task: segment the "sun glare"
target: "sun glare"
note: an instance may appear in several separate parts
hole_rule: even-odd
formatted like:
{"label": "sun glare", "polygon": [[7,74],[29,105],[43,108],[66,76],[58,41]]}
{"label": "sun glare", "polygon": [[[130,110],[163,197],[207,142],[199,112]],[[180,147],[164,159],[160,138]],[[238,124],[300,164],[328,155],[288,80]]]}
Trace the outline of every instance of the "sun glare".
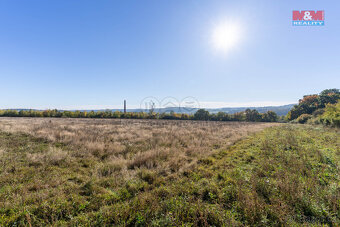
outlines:
{"label": "sun glare", "polygon": [[239,42],[241,38],[241,32],[240,25],[234,22],[224,22],[218,24],[213,28],[212,37],[212,43],[215,49],[219,51],[226,52],[235,47]]}

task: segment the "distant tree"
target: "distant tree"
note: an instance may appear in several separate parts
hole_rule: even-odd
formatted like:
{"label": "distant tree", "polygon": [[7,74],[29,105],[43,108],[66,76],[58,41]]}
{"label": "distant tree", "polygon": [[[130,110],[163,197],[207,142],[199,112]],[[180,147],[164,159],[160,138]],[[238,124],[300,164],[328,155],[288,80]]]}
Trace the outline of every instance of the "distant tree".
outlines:
{"label": "distant tree", "polygon": [[204,109],[199,109],[194,115],[194,119],[197,120],[209,120],[209,112]]}
{"label": "distant tree", "polygon": [[239,113],[235,113],[231,115],[231,120],[234,121],[246,121],[245,112],[237,112]]}
{"label": "distant tree", "polygon": [[261,116],[257,110],[253,109],[254,110],[248,109],[245,110],[245,115],[246,121],[257,122],[257,121],[261,121]]}
{"label": "distant tree", "polygon": [[325,104],[334,104],[338,102],[339,99],[340,101],[340,93],[339,89],[326,89],[321,92],[319,98],[319,104],[321,108],[323,108],[327,105]]}
{"label": "distant tree", "polygon": [[19,116],[19,112],[16,110],[6,110],[5,112],[5,116],[12,117],[18,117]]}
{"label": "distant tree", "polygon": [[43,111],[42,115],[43,113],[43,117],[50,117],[50,115],[49,110],[44,110],[46,111]]}
{"label": "distant tree", "polygon": [[182,113],[181,115],[181,119],[184,120],[188,120],[189,119],[189,115],[187,114]]}
{"label": "distant tree", "polygon": [[303,114],[311,114],[320,107],[319,106],[319,96],[317,95],[307,95],[302,98],[304,99],[299,100],[299,105]]}
{"label": "distant tree", "polygon": [[29,117],[30,115],[28,111],[24,110],[20,110],[19,112],[19,116],[22,117]]}
{"label": "distant tree", "polygon": [[302,114],[303,114],[302,108],[298,105],[294,105],[294,107],[288,112],[287,116],[287,120],[291,121],[292,120],[296,119],[297,118]]}
{"label": "distant tree", "polygon": [[225,121],[227,117],[227,114],[224,112],[218,112],[216,116],[216,119],[219,121]]}
{"label": "distant tree", "polygon": [[275,112],[271,111],[267,111],[266,113],[262,114],[262,121],[267,122],[277,122],[278,120],[278,116]]}
{"label": "distant tree", "polygon": [[331,89],[326,89],[321,92],[320,95],[324,95],[335,94],[340,94],[340,90],[335,88]]}

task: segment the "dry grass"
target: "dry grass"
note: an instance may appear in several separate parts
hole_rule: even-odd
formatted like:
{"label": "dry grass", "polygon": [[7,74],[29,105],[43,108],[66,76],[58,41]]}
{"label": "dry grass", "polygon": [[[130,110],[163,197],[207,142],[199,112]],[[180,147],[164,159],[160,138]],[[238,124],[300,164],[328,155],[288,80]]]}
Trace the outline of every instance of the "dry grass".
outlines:
{"label": "dry grass", "polygon": [[56,165],[58,166],[67,161],[66,159],[69,158],[68,154],[67,152],[55,147],[49,147],[47,151],[40,153],[26,153],[28,162],[29,160],[30,165],[36,166],[41,165]]}
{"label": "dry grass", "polygon": [[51,142],[65,145],[73,151],[67,152],[60,150],[50,150],[42,154],[31,154],[27,156],[33,165],[46,162],[56,166],[64,161],[74,158],[84,158],[90,160],[96,160],[105,171],[99,171],[99,175],[110,175],[114,172],[123,172],[132,175],[140,168],[152,169],[163,175],[168,175],[185,169],[195,164],[197,160],[210,154],[214,150],[227,147],[245,136],[276,124],[265,123],[219,122],[174,121],[154,120],[79,119],[54,119],[32,118],[0,118],[0,131],[15,133],[24,133],[36,137],[46,139]]}
{"label": "dry grass", "polygon": [[[131,199],[142,191],[148,190],[169,180],[179,177],[179,173],[191,171],[199,160],[211,154],[215,151],[224,148],[246,136],[262,129],[277,124],[262,123],[171,121],[157,120],[126,120],[82,119],[6,118],[0,118],[0,217],[4,215],[5,219],[0,219],[0,224],[24,226],[32,222],[44,226],[53,224],[58,220],[71,220],[73,216],[80,213],[98,209],[98,206],[107,205]],[[28,211],[34,216],[30,216]]]}
{"label": "dry grass", "polygon": [[[337,226],[340,217],[339,160],[340,155],[339,132],[329,129],[290,125],[268,128],[279,124],[232,122],[214,122],[134,120],[60,119],[0,118],[0,226],[202,226],[321,226]],[[263,128],[267,129],[243,139]]]}

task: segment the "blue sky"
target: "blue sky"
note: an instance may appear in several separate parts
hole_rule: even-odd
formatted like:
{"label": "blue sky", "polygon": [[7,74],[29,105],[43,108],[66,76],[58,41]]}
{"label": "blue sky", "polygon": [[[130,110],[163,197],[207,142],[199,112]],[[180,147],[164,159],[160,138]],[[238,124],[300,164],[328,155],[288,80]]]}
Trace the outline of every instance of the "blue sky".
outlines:
{"label": "blue sky", "polygon": [[[59,108],[76,109],[121,108],[125,98],[130,108],[138,107],[144,97],[153,96],[160,100],[169,96],[180,100],[188,96],[193,96],[201,103],[201,107],[211,107],[276,105],[295,102],[305,94],[317,93],[326,88],[340,88],[340,2],[336,1],[293,0],[287,1],[260,0],[254,1],[232,0],[234,1],[160,0],[97,1],[89,0],[53,0],[49,1],[39,0],[22,1],[14,0],[0,0],[0,108]],[[214,28],[221,20],[237,24],[242,31],[242,35],[235,46],[226,53],[213,48],[211,37]],[[325,10],[325,27],[292,27],[292,10]]]}

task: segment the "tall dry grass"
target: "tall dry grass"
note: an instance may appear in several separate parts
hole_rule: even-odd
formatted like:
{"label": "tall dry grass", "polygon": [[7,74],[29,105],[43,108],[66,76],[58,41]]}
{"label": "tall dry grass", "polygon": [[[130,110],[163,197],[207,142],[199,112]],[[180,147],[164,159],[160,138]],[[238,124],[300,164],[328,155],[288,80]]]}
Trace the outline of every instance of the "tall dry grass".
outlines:
{"label": "tall dry grass", "polygon": [[151,169],[165,175],[181,171],[196,163],[197,160],[210,154],[214,150],[225,147],[250,134],[277,124],[263,123],[222,122],[176,121],[163,120],[95,119],[66,119],[22,118],[0,118],[0,130],[12,133],[23,133],[42,138],[54,143],[67,145],[69,152],[57,151],[49,151],[45,154],[35,154],[28,157],[33,163],[46,162],[60,162],[59,157],[63,160],[69,160],[73,158],[81,158],[91,160],[96,160],[99,176],[112,174],[118,172],[130,174],[141,168]]}
{"label": "tall dry grass", "polygon": [[244,226],[268,226],[333,225],[339,223],[339,177],[339,134],[329,129],[315,128],[304,126],[273,127],[250,137],[226,149],[227,146],[252,133],[275,124],[264,124],[232,122],[199,122],[183,121],[111,120],[71,119],[42,119],[0,118],[0,226],[88,226],[97,225],[128,226],[179,226],[183,225],[198,226]]}

